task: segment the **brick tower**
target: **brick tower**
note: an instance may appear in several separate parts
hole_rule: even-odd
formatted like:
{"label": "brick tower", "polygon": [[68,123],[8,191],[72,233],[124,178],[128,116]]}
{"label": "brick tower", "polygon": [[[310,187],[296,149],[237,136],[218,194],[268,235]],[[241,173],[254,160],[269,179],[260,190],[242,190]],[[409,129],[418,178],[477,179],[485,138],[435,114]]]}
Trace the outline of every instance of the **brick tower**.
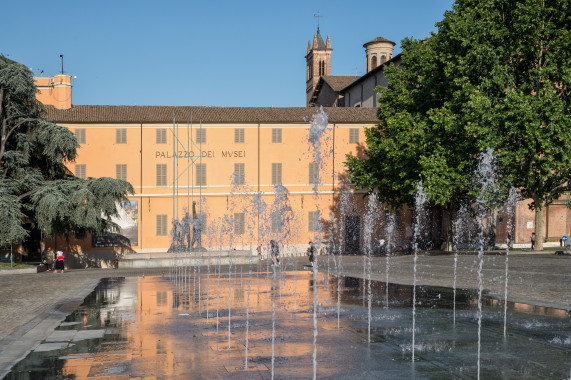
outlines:
{"label": "brick tower", "polygon": [[306,106],[309,106],[309,102],[318,81],[321,76],[327,76],[331,75],[331,54],[332,50],[329,34],[325,44],[323,40],[318,26],[317,32],[314,36],[312,45],[310,41],[308,43],[306,59],[307,66],[306,73]]}

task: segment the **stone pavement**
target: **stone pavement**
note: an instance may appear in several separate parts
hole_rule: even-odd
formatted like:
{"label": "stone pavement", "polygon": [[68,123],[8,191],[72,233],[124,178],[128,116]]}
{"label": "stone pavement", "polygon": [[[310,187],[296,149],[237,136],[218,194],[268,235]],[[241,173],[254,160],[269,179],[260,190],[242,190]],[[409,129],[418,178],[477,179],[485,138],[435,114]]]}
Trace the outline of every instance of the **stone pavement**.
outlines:
{"label": "stone pavement", "polygon": [[[151,268],[147,269],[92,269],[67,271],[61,275],[48,272],[33,274],[5,274],[0,277],[0,287],[2,294],[0,301],[0,378],[6,375],[10,368],[41,343],[93,290],[101,278],[164,275],[169,275],[169,268]],[[571,256],[561,256],[515,252],[509,255],[508,300],[540,306],[552,307],[571,310]],[[454,287],[454,256],[419,256],[417,260],[416,284],[446,287]],[[389,269],[388,280],[392,283],[412,285],[414,278],[414,256],[389,257],[372,257],[371,279],[382,281],[387,279],[387,264]],[[488,295],[503,300],[505,282],[505,255],[484,255],[483,260],[483,288]],[[334,274],[336,270],[335,262],[340,263],[343,275],[364,278],[364,256],[318,256],[318,267],[320,272]],[[475,255],[460,255],[457,260],[456,287],[467,289],[478,289],[478,276],[479,258]],[[307,257],[284,258],[281,266],[288,270],[302,270],[308,262]],[[266,270],[266,261],[257,266],[252,266],[252,270]],[[251,268],[244,265],[243,272]]]}

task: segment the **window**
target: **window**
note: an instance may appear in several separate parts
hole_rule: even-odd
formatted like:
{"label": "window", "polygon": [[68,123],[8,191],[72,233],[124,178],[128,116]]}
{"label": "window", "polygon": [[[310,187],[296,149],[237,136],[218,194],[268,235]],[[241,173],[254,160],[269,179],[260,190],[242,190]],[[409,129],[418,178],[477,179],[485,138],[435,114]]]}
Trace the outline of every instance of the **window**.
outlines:
{"label": "window", "polygon": [[282,183],[282,164],[280,163],[272,163],[272,185],[281,185]]}
{"label": "window", "polygon": [[84,164],[76,164],[75,167],[75,176],[82,179],[86,179],[86,165]]}
{"label": "window", "polygon": [[349,131],[349,143],[359,143],[359,129],[357,128],[350,128]]}
{"label": "window", "polygon": [[126,129],[116,129],[116,144],[126,144],[127,142],[127,138]]}
{"label": "window", "polygon": [[276,211],[271,214],[271,232],[274,233],[278,233],[282,232],[282,220],[281,215],[280,213]]}
{"label": "window", "polygon": [[196,169],[196,186],[206,186],[206,164],[197,164],[195,165]]}
{"label": "window", "polygon": [[245,164],[243,163],[236,163],[234,164],[233,183],[235,185],[244,185],[245,183],[245,175],[244,170]]}
{"label": "window", "polygon": [[314,162],[310,162],[312,163],[309,163],[309,184],[317,184],[319,179],[319,175],[318,171],[319,170],[318,165],[318,164]]}
{"label": "window", "polygon": [[167,164],[156,164],[156,186],[167,186]]}
{"label": "window", "polygon": [[324,61],[320,61],[319,64],[319,76],[324,76],[325,74],[325,63]]}
{"label": "window", "polygon": [[377,64],[377,57],[375,56],[372,57],[371,69],[372,69],[376,68]]}
{"label": "window", "polygon": [[395,229],[399,229],[401,224],[401,214],[400,210],[396,210],[395,213],[394,221],[395,225]]}
{"label": "window", "polygon": [[245,230],[245,218],[244,213],[234,213],[234,233],[235,235],[239,235],[244,234]]}
{"label": "window", "polygon": [[167,236],[168,233],[167,228],[167,215],[156,215],[156,235],[159,236]]}
{"label": "window", "polygon": [[319,231],[319,220],[320,214],[319,216],[319,211],[310,211],[308,214],[308,231],[311,232],[315,232]]}
{"label": "window", "polygon": [[166,144],[167,142],[167,129],[157,129],[156,132],[156,144]]}
{"label": "window", "polygon": [[83,129],[78,129],[76,128],[74,133],[77,140],[78,144],[86,144],[86,130],[82,128]]}
{"label": "window", "polygon": [[273,128],[272,131],[272,143],[282,143],[282,129],[280,128]]}
{"label": "window", "polygon": [[206,143],[206,129],[196,129],[196,134],[195,132],[196,137],[196,141],[194,141],[198,144]]}
{"label": "window", "polygon": [[121,179],[119,180],[127,181],[127,165],[125,164],[117,164],[116,167],[116,179]]}
{"label": "window", "polygon": [[156,302],[157,306],[166,306],[168,301],[168,299],[167,292],[165,291],[161,292],[156,292]]}
{"label": "window", "polygon": [[244,129],[242,128],[238,128],[234,129],[234,143],[244,143],[245,139],[244,138]]}
{"label": "window", "polygon": [[386,55],[382,55],[380,61],[381,64],[385,63],[387,59],[386,60]]}

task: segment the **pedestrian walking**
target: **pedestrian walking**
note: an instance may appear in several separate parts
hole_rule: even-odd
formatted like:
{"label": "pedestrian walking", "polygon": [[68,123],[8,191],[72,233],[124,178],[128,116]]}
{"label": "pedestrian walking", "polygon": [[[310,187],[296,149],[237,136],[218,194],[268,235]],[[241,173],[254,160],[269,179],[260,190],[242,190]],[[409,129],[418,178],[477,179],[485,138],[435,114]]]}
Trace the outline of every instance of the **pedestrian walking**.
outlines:
{"label": "pedestrian walking", "polygon": [[278,265],[279,263],[279,248],[277,242],[276,242],[273,240],[271,240],[270,243],[270,251],[273,265]]}
{"label": "pedestrian walking", "polygon": [[309,256],[310,267],[314,267],[315,257],[315,245],[311,242],[313,241],[309,241],[309,246],[307,251],[307,255]]}
{"label": "pedestrian walking", "polygon": [[61,269],[61,273],[64,273],[64,256],[62,251],[57,251],[56,255],[56,261],[55,266],[54,273],[59,272]]}

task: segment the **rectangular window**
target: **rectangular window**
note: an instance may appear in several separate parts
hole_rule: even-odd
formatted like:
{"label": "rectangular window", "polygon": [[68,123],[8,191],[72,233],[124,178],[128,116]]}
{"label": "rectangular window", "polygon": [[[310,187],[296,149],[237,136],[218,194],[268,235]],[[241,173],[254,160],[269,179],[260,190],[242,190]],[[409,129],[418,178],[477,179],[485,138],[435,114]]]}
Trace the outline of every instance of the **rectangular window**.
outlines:
{"label": "rectangular window", "polygon": [[125,164],[117,164],[116,167],[116,179],[121,179],[119,180],[127,181],[127,165]]}
{"label": "rectangular window", "polygon": [[281,185],[282,183],[282,163],[272,163],[272,185]]}
{"label": "rectangular window", "polygon": [[126,144],[127,142],[127,138],[126,129],[116,129],[116,144]]}
{"label": "rectangular window", "polygon": [[156,215],[156,235],[159,236],[167,236],[168,232],[167,227],[167,215]]}
{"label": "rectangular window", "polygon": [[234,166],[234,171],[233,184],[236,185],[244,185],[245,183],[245,174],[244,170],[245,164],[243,163],[235,163]]}
{"label": "rectangular window", "polygon": [[156,186],[163,186],[161,187],[167,186],[167,164],[156,164]]}
{"label": "rectangular window", "polygon": [[84,164],[76,164],[75,167],[75,176],[82,179],[86,179],[86,165]]}
{"label": "rectangular window", "polygon": [[349,143],[359,143],[359,129],[357,128],[350,128],[349,131]]}
{"label": "rectangular window", "polygon": [[309,163],[309,184],[317,184],[319,179],[318,174],[318,164],[314,162],[310,162],[312,163]]}
{"label": "rectangular window", "polygon": [[76,128],[74,133],[77,140],[78,144],[86,144],[86,130],[82,128],[80,129]]}
{"label": "rectangular window", "polygon": [[195,185],[198,186],[206,186],[206,164],[196,164],[195,167],[196,174],[196,178]]}
{"label": "rectangular window", "polygon": [[240,144],[244,143],[245,139],[244,138],[244,131],[246,131],[242,128],[237,128],[235,129],[234,130],[234,143],[240,143]]}
{"label": "rectangular window", "polygon": [[206,143],[206,129],[196,129],[196,134],[195,132],[196,139],[195,143],[200,144]]}
{"label": "rectangular window", "polygon": [[310,211],[308,214],[308,231],[311,232],[315,232],[319,231],[319,220],[320,214],[319,216],[319,211]]}
{"label": "rectangular window", "polygon": [[395,212],[394,221],[395,225],[395,229],[400,229],[401,221],[401,214],[400,210],[396,210]]}
{"label": "rectangular window", "polygon": [[245,217],[244,213],[234,213],[234,233],[235,235],[239,235],[244,234],[245,230]]}
{"label": "rectangular window", "polygon": [[273,128],[272,131],[272,143],[282,143],[282,129],[280,128]]}
{"label": "rectangular window", "polygon": [[167,142],[167,129],[157,129],[156,132],[156,144],[166,144]]}
{"label": "rectangular window", "polygon": [[275,212],[271,214],[271,232],[274,233],[278,233],[282,232],[282,220],[281,215],[279,212]]}

